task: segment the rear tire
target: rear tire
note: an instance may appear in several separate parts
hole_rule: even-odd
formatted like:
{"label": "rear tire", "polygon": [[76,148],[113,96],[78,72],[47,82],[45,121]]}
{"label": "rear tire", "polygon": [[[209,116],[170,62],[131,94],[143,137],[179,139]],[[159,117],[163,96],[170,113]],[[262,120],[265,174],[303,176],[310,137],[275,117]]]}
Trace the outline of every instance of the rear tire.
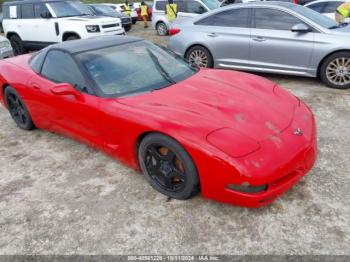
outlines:
{"label": "rear tire", "polygon": [[211,54],[208,49],[202,46],[196,45],[198,46],[194,46],[187,51],[185,57],[186,59],[189,63],[199,67],[210,68],[214,67],[213,66],[213,59]]}
{"label": "rear tire", "polygon": [[168,33],[168,29],[165,23],[163,22],[158,22],[156,25],[156,30],[158,35],[163,36],[167,35]]}
{"label": "rear tire", "polygon": [[26,50],[24,46],[23,42],[19,36],[17,35],[11,35],[9,39],[15,56],[23,54],[27,53],[26,52]]}
{"label": "rear tire", "polygon": [[29,112],[25,104],[15,89],[9,86],[10,87],[6,87],[5,92],[5,98],[7,106],[11,116],[19,128],[26,130],[30,130],[35,129],[35,126],[33,122]]}
{"label": "rear tire", "polygon": [[199,177],[195,166],[190,156],[178,142],[171,138],[161,134],[154,133],[146,136],[141,142],[138,151],[138,156],[141,169],[149,183],[155,190],[171,198],[183,200],[187,199],[198,193],[200,188],[199,183]]}
{"label": "rear tire", "polygon": [[328,87],[338,89],[346,89],[350,88],[350,52],[346,51],[338,52],[331,55],[324,60],[320,68],[320,78]]}

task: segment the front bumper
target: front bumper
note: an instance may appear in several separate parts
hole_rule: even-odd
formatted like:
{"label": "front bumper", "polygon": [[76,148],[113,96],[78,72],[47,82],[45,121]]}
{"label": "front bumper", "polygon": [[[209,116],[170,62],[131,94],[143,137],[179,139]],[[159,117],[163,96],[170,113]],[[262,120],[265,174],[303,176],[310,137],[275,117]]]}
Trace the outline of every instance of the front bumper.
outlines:
{"label": "front bumper", "polygon": [[8,48],[1,48],[0,51],[0,59],[9,58],[7,57],[12,57],[14,55],[13,52],[12,48],[10,47]]}
{"label": "front bumper", "polygon": [[[315,120],[311,112],[306,105],[301,102],[301,106],[297,108],[292,122],[289,127],[277,136],[272,137],[260,142],[261,149],[245,157],[239,158],[248,172],[249,173],[237,175],[226,175],[228,168],[220,170],[226,174],[212,178],[209,185],[205,178],[203,182],[202,192],[203,196],[222,202],[252,208],[260,207],[270,203],[280,196],[300,180],[313,166],[316,160],[317,150],[316,125]],[[245,193],[232,190],[227,187],[230,184],[242,184],[247,183],[253,186],[266,185],[268,190],[256,193]],[[302,135],[295,135],[294,132],[298,128],[304,131]]]}

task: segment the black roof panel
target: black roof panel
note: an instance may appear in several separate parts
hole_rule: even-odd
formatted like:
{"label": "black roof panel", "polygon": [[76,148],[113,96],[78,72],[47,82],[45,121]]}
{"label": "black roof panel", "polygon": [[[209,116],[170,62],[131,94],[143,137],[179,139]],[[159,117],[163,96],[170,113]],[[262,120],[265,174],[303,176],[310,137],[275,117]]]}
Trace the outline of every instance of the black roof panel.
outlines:
{"label": "black roof panel", "polygon": [[142,38],[127,36],[122,36],[114,35],[112,36],[100,36],[92,38],[80,40],[67,41],[62,43],[55,44],[48,47],[47,50],[54,49],[60,49],[72,54],[89,51],[89,50],[100,49],[112,46],[120,45],[143,40]]}

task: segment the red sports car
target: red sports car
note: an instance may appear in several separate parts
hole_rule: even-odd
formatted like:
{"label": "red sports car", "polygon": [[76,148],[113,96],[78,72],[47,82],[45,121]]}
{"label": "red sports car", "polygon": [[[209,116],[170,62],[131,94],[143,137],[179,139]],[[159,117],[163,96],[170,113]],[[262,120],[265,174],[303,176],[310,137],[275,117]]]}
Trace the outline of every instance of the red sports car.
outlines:
{"label": "red sports car", "polygon": [[313,114],[303,102],[276,84],[264,78],[240,72],[194,68],[166,49],[138,38],[114,36],[107,36],[94,39],[72,41],[53,45],[36,53],[7,59],[0,62],[1,102],[9,111],[13,119],[20,128],[30,130],[36,127],[65,135],[89,144],[113,156],[133,168],[141,170],[153,188],[169,197],[177,199],[187,199],[199,192],[204,196],[218,201],[250,207],[258,207],[271,202],[287,190],[312,168],[316,157],[316,129]]}

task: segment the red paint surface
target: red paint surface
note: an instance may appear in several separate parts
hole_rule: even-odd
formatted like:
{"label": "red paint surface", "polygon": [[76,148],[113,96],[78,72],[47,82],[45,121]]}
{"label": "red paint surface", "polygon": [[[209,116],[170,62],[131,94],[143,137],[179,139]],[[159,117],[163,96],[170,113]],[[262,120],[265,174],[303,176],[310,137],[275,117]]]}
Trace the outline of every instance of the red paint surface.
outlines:
{"label": "red paint surface", "polygon": [[[305,104],[287,91],[267,79],[249,74],[232,71],[202,69],[192,77],[167,88],[145,94],[121,98],[101,98],[83,93],[79,95],[55,95],[61,87],[37,74],[31,70],[27,63],[30,55],[24,55],[0,62],[0,81],[1,87],[8,84],[15,88],[26,104],[37,127],[67,136],[88,144],[105,152],[135,169],[139,169],[137,157],[137,145],[141,138],[149,132],[160,132],[178,140],[191,156],[199,172],[201,184],[201,192],[204,197],[232,204],[250,207],[258,207],[271,202],[287,190],[311,169],[315,161],[317,149],[315,120],[311,111]],[[266,192],[251,194],[241,193],[227,189],[228,184],[242,185],[243,183],[253,185],[269,184]],[[304,133],[300,137],[292,133],[299,127]],[[0,100],[4,105],[3,96],[3,89],[1,89]]]}

